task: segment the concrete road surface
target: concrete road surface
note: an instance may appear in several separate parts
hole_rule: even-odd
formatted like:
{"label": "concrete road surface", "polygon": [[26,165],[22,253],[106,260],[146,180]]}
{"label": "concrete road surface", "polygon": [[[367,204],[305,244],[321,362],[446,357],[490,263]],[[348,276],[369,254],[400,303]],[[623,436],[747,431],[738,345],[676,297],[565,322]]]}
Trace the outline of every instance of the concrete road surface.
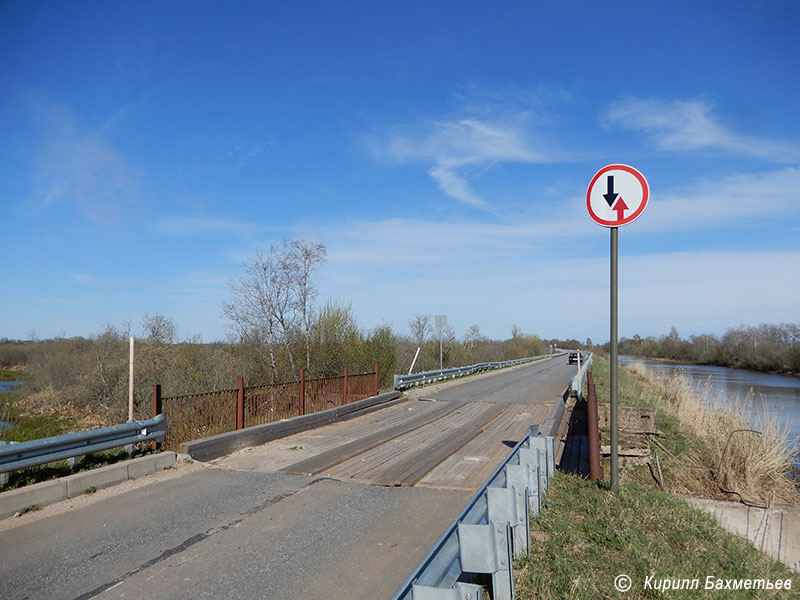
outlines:
{"label": "concrete road surface", "polygon": [[[474,491],[431,487],[382,487],[329,478],[238,469],[234,460],[227,465],[183,465],[171,471],[139,480],[130,491],[103,490],[71,510],[59,505],[0,524],[0,599],[182,598],[278,598],[285,600],[316,598],[376,599],[390,596],[470,498]],[[574,369],[560,358],[432,391],[439,400],[479,401],[531,404],[551,401],[565,388]]]}

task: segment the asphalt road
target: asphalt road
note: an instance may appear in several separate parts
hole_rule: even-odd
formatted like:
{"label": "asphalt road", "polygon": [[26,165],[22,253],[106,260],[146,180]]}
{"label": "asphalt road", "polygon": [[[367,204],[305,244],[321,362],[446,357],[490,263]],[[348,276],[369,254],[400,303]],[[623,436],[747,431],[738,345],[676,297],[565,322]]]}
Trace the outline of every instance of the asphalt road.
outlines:
{"label": "asphalt road", "polygon": [[[469,498],[468,493],[418,488],[392,488],[344,483],[330,479],[207,468],[110,498],[67,513],[43,519],[0,533],[0,598],[11,600],[33,599],[148,598],[190,599],[207,598],[289,598],[346,597],[330,591],[348,589],[347,598],[375,598],[376,583],[388,595],[399,585]],[[415,538],[412,546],[403,548],[397,540]]]}
{"label": "asphalt road", "polygon": [[[195,465],[168,473],[152,484],[144,480],[132,490],[114,494],[108,489],[84,506],[54,514],[26,515],[0,532],[0,598],[12,600],[32,599],[149,598],[183,599],[212,598],[278,598],[285,600],[316,598],[376,599],[390,596],[470,498],[471,492],[415,487],[381,487],[320,478]],[[566,366],[566,360],[556,359],[434,391],[436,398],[521,403],[551,402],[563,391],[574,368]]]}
{"label": "asphalt road", "polygon": [[462,385],[449,386],[439,390],[426,393],[424,388],[420,389],[420,396],[447,401],[477,401],[504,404],[535,404],[552,403],[562,395],[577,367],[567,363],[567,355],[518,367],[507,371],[499,371],[482,376],[466,379]]}

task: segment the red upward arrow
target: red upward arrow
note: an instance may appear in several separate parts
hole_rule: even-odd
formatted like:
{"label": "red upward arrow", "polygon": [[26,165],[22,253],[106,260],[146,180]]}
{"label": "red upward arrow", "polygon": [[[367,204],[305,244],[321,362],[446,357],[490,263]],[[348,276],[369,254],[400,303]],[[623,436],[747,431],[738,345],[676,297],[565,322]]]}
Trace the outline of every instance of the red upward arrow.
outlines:
{"label": "red upward arrow", "polygon": [[618,200],[614,206],[613,206],[612,210],[617,212],[617,221],[622,221],[624,217],[624,211],[630,209],[626,204],[621,196],[620,196]]}

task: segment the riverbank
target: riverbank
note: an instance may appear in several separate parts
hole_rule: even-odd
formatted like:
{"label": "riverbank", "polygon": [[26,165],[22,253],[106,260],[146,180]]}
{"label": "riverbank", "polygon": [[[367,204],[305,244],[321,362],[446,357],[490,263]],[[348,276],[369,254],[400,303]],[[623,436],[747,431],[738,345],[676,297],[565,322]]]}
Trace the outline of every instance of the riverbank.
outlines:
{"label": "riverbank", "polygon": [[[643,406],[654,410],[658,431],[656,435],[620,433],[621,442],[644,449],[645,459],[620,461],[621,477],[645,485],[658,487],[674,493],[730,501],[741,501],[761,506],[777,503],[800,506],[800,493],[796,483],[784,476],[793,469],[791,444],[788,438],[788,427],[765,409],[753,418],[742,404],[729,402],[725,398],[704,396],[708,389],[697,391],[685,377],[658,378],[640,366],[619,370],[619,401],[621,406]],[[593,372],[600,403],[609,403],[609,360],[596,356]],[[609,443],[610,431],[600,430],[605,444]],[[606,464],[606,474],[611,468]]]}
{"label": "riverbank", "polygon": [[[665,382],[638,368],[619,370],[619,406],[647,407],[655,413],[655,434],[620,432],[620,443],[643,450],[620,459],[620,491],[616,495],[609,490],[610,463],[606,460],[603,466],[605,480],[595,483],[561,472],[553,478],[542,512],[531,521],[532,554],[515,562],[515,587],[520,600],[573,598],[578,599],[614,598],[623,592],[626,598],[793,598],[800,587],[800,576],[786,565],[796,565],[796,553],[786,551],[791,540],[779,540],[776,551],[765,542],[767,526],[749,521],[740,536],[726,530],[714,516],[690,504],[686,496],[711,498],[700,502],[730,510],[740,506],[747,514],[758,510],[742,503],[767,506],[765,514],[779,515],[779,534],[784,528],[783,514],[798,510],[775,506],[780,503],[800,506],[800,492],[781,473],[789,461],[778,430],[765,430],[762,435],[730,433],[747,427],[738,413],[711,407],[681,377]],[[609,403],[609,360],[597,356],[592,368],[600,402]],[[602,443],[609,444],[610,431],[601,428]],[[775,441],[783,450],[775,452]],[[759,528],[754,539],[751,529]],[[786,531],[796,531],[796,523]]]}
{"label": "riverbank", "polygon": [[800,371],[763,369],[761,370],[729,364],[722,364],[715,362],[701,362],[689,360],[682,360],[670,358],[650,356],[645,356],[634,354],[626,354],[629,358],[653,361],[667,364],[678,365],[687,365],[711,367],[719,367],[759,374],[775,375],[800,378]]}

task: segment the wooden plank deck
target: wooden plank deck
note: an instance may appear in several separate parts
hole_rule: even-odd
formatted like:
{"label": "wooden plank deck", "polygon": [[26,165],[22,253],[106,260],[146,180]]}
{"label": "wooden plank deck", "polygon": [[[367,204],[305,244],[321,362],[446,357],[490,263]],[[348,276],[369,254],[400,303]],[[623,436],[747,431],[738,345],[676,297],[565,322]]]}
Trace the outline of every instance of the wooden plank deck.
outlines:
{"label": "wooden plank deck", "polygon": [[320,475],[344,481],[389,486],[412,486],[467,491],[479,488],[528,430],[530,425],[543,423],[550,406],[545,404],[534,405],[410,400],[373,413],[243,450],[212,462],[222,468],[293,474]]}
{"label": "wooden plank deck", "polygon": [[530,425],[543,423],[550,406],[544,405],[529,406],[519,405],[510,405],[506,411],[490,424],[477,436],[442,462],[416,484],[420,487],[465,490],[474,490],[482,485],[511,451],[513,447],[527,432]]}
{"label": "wooden plank deck", "polygon": [[409,400],[366,415],[296,434],[258,446],[246,448],[212,461],[214,465],[224,468],[269,472],[277,472],[289,466],[385,429],[402,425],[447,403],[413,400]]}
{"label": "wooden plank deck", "polygon": [[409,433],[432,423],[455,411],[464,404],[461,403],[437,402],[428,410],[414,414],[403,422],[384,426],[373,433],[361,436],[351,441],[287,466],[279,471],[286,473],[314,475],[318,475],[334,466]]}
{"label": "wooden plank deck", "polygon": [[[385,462],[383,470],[368,478],[371,482],[381,485],[414,485],[431,470],[471,440],[481,433],[483,427],[505,411],[505,407],[496,405],[487,405],[470,420],[462,425],[450,427],[440,434],[428,436],[424,443],[409,445],[411,452],[397,453],[392,456],[392,460]],[[392,454],[392,448],[385,448],[384,453]]]}

